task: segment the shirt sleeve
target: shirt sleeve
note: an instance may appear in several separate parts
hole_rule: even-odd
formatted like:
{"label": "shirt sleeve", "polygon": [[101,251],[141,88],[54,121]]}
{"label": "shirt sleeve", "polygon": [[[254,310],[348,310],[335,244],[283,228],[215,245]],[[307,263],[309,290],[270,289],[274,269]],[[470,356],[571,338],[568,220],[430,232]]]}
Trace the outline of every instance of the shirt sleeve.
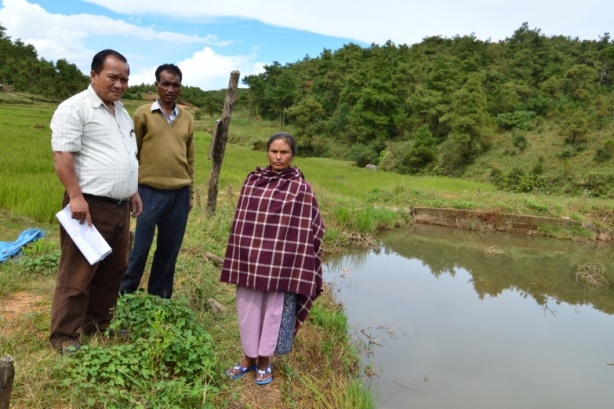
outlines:
{"label": "shirt sleeve", "polygon": [[73,105],[60,104],[53,116],[50,125],[52,132],[52,151],[78,152],[81,150],[81,139],[83,134],[84,126],[81,115]]}

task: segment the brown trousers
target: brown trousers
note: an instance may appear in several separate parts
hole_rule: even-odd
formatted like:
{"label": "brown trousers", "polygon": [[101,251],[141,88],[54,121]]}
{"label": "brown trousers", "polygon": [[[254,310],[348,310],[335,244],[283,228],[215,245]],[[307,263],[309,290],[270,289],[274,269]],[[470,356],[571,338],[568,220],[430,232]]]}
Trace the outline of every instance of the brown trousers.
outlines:
{"label": "brown trousers", "polygon": [[[111,321],[118,297],[120,283],[126,271],[128,262],[130,229],[130,206],[128,202],[120,205],[107,203],[88,197],[87,200],[93,224],[112,248],[112,253],[96,264],[90,265],[64,229],[60,226],[61,255],[57,273],[55,290],[51,310],[51,326],[49,339],[52,346],[59,348],[79,341],[80,333],[89,333],[106,329]],[[70,198],[65,194],[63,200],[63,207],[68,204]]]}

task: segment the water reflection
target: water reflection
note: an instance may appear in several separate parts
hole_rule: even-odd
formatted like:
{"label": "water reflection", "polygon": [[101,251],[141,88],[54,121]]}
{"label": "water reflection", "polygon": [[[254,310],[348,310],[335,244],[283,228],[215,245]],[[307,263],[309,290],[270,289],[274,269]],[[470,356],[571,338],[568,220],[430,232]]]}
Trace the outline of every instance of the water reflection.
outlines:
{"label": "water reflection", "polygon": [[[370,379],[379,396],[379,408],[579,408],[610,408],[614,398],[614,319],[614,286],[610,284],[596,290],[576,281],[577,266],[590,262],[605,265],[607,282],[614,283],[614,258],[611,246],[586,244],[504,235],[486,235],[420,226],[414,232],[398,231],[381,237],[381,247],[371,252],[359,252],[328,260],[326,278],[333,286],[340,301],[344,304],[356,338],[370,345],[365,351],[365,364],[373,363],[376,375]],[[485,249],[494,248],[506,254],[500,258],[486,256]]]}

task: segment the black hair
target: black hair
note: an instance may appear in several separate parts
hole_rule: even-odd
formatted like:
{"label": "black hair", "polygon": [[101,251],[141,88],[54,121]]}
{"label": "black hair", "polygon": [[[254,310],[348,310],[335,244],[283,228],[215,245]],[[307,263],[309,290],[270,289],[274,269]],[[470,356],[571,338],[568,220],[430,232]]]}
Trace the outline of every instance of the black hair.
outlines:
{"label": "black hair", "polygon": [[107,57],[111,55],[117,58],[127,64],[127,59],[120,53],[114,50],[110,49],[106,49],[99,52],[93,57],[91,66],[91,70],[98,74],[102,71],[105,62]]}
{"label": "black hair", "polygon": [[180,81],[182,81],[182,73],[179,67],[173,64],[162,64],[156,69],[155,74],[156,82],[160,82],[160,76],[161,72],[166,71],[175,74],[179,76]]}
{"label": "black hair", "polygon": [[294,138],[291,134],[284,132],[279,132],[274,134],[273,134],[269,139],[267,143],[267,153],[268,151],[270,146],[275,140],[282,139],[288,144],[294,157],[297,153],[297,147],[296,142]]}

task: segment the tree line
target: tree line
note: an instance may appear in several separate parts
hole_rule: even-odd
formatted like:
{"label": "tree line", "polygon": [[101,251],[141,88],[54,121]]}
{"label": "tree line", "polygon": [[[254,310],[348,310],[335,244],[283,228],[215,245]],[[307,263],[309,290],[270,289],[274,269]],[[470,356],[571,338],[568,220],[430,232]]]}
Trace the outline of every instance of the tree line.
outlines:
{"label": "tree line", "polygon": [[85,76],[75,65],[63,59],[54,62],[39,58],[36,49],[30,44],[25,44],[19,39],[13,41],[10,36],[6,36],[6,29],[0,24],[0,83],[5,91],[10,90],[42,95],[50,98],[61,99],[71,96],[85,88],[89,82],[89,77]]}

